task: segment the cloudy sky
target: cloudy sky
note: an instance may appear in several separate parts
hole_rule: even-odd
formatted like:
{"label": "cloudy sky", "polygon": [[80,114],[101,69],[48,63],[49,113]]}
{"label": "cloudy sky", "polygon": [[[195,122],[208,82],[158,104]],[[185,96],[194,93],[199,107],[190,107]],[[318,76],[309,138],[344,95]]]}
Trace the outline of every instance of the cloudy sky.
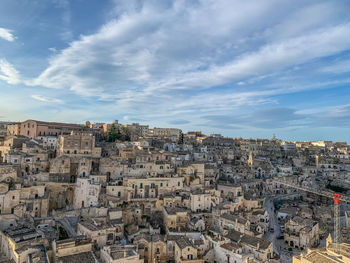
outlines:
{"label": "cloudy sky", "polygon": [[123,123],[137,122],[159,127],[178,127],[184,130],[201,130],[207,133],[220,133],[227,136],[240,137],[271,137],[275,133],[277,137],[292,140],[327,139],[350,142],[350,2],[343,0],[330,1],[230,0],[156,0],[152,1],[110,0],[1,0],[0,17],[0,120],[18,120],[33,119],[74,122],[119,120]]}

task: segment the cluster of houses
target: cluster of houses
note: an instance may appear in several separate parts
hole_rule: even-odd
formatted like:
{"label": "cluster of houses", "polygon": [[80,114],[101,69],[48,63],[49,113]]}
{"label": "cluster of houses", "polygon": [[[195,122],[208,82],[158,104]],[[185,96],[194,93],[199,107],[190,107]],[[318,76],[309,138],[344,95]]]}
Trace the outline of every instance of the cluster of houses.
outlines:
{"label": "cluster of houses", "polygon": [[[345,195],[350,187],[350,167],[349,148],[346,143],[320,142],[286,142],[276,139],[253,139],[229,138],[216,134],[207,136],[199,132],[182,133],[178,128],[153,128],[135,123],[123,125],[116,121],[112,124],[88,122],[84,125],[57,123],[29,120],[24,122],[3,124],[0,140],[0,262],[85,262],[120,263],[124,262],[229,263],[283,262],[283,256],[292,260],[293,255],[286,253],[292,250],[299,254],[294,257],[295,262],[313,262],[310,255],[329,255],[332,250],[333,215],[331,199],[289,187],[285,184],[341,191]],[[350,238],[350,214],[345,203],[340,212],[345,215],[346,223],[342,228],[341,246],[347,248]],[[122,140],[109,141],[105,136],[113,125],[124,136]],[[327,237],[327,249],[316,250]],[[337,256],[349,259],[349,249]]]}

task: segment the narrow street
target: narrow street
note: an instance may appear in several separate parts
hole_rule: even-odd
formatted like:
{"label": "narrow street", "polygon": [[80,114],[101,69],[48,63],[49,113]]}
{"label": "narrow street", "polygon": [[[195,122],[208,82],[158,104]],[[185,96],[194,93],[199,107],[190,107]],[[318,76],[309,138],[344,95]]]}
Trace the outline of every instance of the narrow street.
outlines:
{"label": "narrow street", "polygon": [[280,234],[280,228],[278,223],[277,218],[274,212],[273,198],[267,198],[264,206],[265,210],[269,213],[269,228],[273,228],[274,228],[274,232],[272,233],[271,234],[270,229],[268,231],[264,236],[264,239],[271,241],[273,243],[274,251],[276,254],[280,254],[279,251],[279,247],[277,247],[277,238]]}
{"label": "narrow street", "polygon": [[296,255],[300,253],[298,250],[288,251],[288,246],[285,244],[283,239],[276,239],[282,234],[280,230],[280,226],[277,219],[274,208],[273,200],[286,195],[278,195],[276,196],[267,198],[265,202],[264,207],[269,214],[270,219],[269,226],[274,228],[274,232],[272,233],[271,233],[269,228],[268,232],[264,234],[264,239],[271,241],[273,244],[274,252],[280,256],[280,262],[283,263],[291,263],[293,255]]}

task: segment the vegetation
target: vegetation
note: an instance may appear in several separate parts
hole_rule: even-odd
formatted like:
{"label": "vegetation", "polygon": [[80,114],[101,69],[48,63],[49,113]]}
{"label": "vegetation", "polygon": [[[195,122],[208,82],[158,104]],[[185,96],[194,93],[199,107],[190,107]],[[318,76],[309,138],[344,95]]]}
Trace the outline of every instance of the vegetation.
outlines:
{"label": "vegetation", "polygon": [[325,187],[327,188],[334,191],[338,193],[342,193],[347,192],[348,189],[345,188],[340,186],[337,186],[329,184]]}
{"label": "vegetation", "polygon": [[59,227],[59,240],[61,240],[69,238],[68,234],[64,228],[60,226]]}
{"label": "vegetation", "polygon": [[122,128],[122,132],[121,133],[120,129],[113,124],[112,124],[108,131],[107,130],[106,139],[109,142],[114,142],[117,140],[126,141],[130,141],[131,139],[128,130]]}
{"label": "vegetation", "polygon": [[117,128],[113,123],[107,132],[107,141],[110,142],[114,142],[115,140],[119,140],[122,136],[118,128]]}
{"label": "vegetation", "polygon": [[128,202],[124,201],[122,202],[124,203],[117,205],[120,206],[122,208],[126,208],[128,206]]}
{"label": "vegetation", "polygon": [[14,188],[14,183],[12,179],[11,179],[8,184],[8,186],[9,190],[13,190]]}
{"label": "vegetation", "polygon": [[165,235],[166,233],[165,227],[162,225],[160,227],[160,233],[161,235]]}
{"label": "vegetation", "polygon": [[143,215],[141,216],[142,220],[146,220],[144,221],[149,222],[150,218],[151,217],[147,215]]}

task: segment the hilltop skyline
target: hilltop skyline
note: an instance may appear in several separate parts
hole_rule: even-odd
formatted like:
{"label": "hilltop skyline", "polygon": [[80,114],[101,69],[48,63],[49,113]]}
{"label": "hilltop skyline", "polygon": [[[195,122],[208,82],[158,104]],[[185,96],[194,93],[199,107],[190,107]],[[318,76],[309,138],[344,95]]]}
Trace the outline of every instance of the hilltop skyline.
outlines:
{"label": "hilltop skyline", "polygon": [[56,0],[52,1],[14,1],[4,0],[0,13],[0,120],[23,121],[27,119],[81,123],[87,120],[109,122],[118,119],[125,123],[137,122],[158,127],[177,127],[184,130],[201,130],[205,133],[219,133],[231,137],[248,137],[271,138],[273,134],[286,140],[317,140],[350,141],[349,73],[350,69],[350,30],[349,3],[345,1],[294,1],[290,3],[275,1],[189,1],[105,1],[101,2]]}

